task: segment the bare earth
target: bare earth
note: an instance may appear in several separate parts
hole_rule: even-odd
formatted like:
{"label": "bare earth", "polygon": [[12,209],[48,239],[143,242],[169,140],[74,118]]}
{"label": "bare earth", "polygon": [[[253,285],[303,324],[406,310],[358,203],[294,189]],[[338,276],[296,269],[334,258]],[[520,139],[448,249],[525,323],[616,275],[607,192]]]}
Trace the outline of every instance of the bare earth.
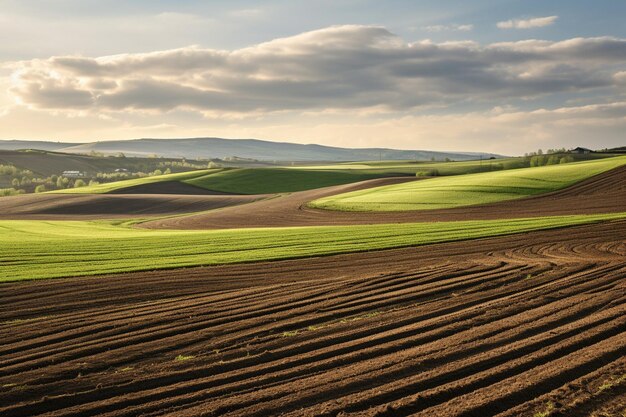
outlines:
{"label": "bare earth", "polygon": [[0,198],[0,220],[72,220],[105,219],[175,215],[215,209],[252,202],[266,197],[264,196],[228,195],[182,195],[148,194],[29,194],[20,196]]}
{"label": "bare earth", "polygon": [[[499,237],[410,248],[285,261],[4,284],[0,286],[0,416],[266,416],[270,415],[373,416],[530,416],[552,409],[550,416],[621,416],[626,410],[626,221],[621,221]],[[515,202],[464,209],[470,219],[573,213],[624,211],[626,169],[603,175],[559,193]],[[295,207],[278,220],[284,225],[297,219],[314,219],[318,212]],[[447,211],[407,213],[417,219],[450,219],[457,215]],[[220,214],[281,200],[277,198],[213,212]],[[209,225],[216,220],[204,213],[200,218]]]}
{"label": "bare earth", "polygon": [[319,210],[306,207],[306,203],[315,199],[344,192],[392,183],[406,182],[414,179],[401,178],[365,181],[361,183],[301,192],[257,202],[253,204],[182,217],[158,220],[143,223],[141,227],[152,228],[193,229],[211,229],[249,227],[262,227],[336,225],[468,220],[529,217],[558,215],[607,213],[624,211],[626,207],[626,166],[593,177],[566,189],[533,197],[485,205],[448,209],[402,212],[364,212],[360,213]]}

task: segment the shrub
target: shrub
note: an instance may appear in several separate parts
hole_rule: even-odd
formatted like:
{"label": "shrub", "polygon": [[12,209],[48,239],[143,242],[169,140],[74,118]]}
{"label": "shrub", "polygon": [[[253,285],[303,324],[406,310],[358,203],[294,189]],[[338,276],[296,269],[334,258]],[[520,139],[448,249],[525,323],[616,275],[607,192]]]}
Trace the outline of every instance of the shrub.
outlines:
{"label": "shrub", "polygon": [[56,183],[56,188],[61,189],[63,189],[67,187],[69,180],[66,178],[62,177],[58,177]]}
{"label": "shrub", "polygon": [[44,185],[38,185],[37,187],[36,185],[34,192],[37,193],[41,193],[46,191],[46,189]]}
{"label": "shrub", "polygon": [[79,179],[74,182],[74,188],[77,188],[86,186],[86,182],[81,179]]}
{"label": "shrub", "polygon": [[8,188],[3,188],[5,189],[0,189],[0,196],[11,196],[15,195],[24,194],[25,192],[26,191],[22,189]]}

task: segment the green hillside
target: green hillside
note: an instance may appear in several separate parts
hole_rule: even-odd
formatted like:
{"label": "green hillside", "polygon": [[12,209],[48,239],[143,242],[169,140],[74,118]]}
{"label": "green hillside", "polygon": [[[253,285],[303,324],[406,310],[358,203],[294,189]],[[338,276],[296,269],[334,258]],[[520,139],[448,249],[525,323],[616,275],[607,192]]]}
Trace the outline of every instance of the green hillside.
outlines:
{"label": "green hillside", "polygon": [[436,178],[420,181],[374,188],[327,197],[311,202],[310,206],[316,208],[345,211],[397,211],[439,209],[481,204],[520,198],[561,189],[592,176],[626,164],[626,156],[598,160],[521,169]]}
{"label": "green hillside", "polygon": [[217,191],[241,194],[262,194],[292,192],[350,183],[383,176],[386,174],[357,170],[306,170],[272,169],[261,168],[263,169],[249,169],[227,170],[218,173],[195,177],[183,182],[196,186]]}
{"label": "green hillside", "polygon": [[626,212],[614,214],[562,216],[524,219],[372,225],[243,229],[200,231],[134,229],[110,222],[66,221],[0,221],[0,282],[7,281],[102,274],[195,266],[296,258],[412,246],[509,234],[626,218]]}

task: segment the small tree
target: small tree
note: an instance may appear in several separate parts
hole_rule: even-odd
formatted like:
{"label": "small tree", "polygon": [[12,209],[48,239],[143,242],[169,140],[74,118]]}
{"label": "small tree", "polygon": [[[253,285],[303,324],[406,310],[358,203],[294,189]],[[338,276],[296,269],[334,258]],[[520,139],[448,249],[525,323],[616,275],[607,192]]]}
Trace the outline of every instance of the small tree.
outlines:
{"label": "small tree", "polygon": [[77,188],[86,186],[86,182],[81,179],[77,179],[74,183],[74,188]]}
{"label": "small tree", "polygon": [[554,155],[551,155],[548,159],[547,161],[547,165],[552,165],[557,164],[559,163],[559,159],[558,156]]}
{"label": "small tree", "polygon": [[66,178],[62,177],[58,177],[57,181],[56,182],[56,187],[59,189],[63,189],[67,187],[69,180]]}
{"label": "small tree", "polygon": [[37,187],[36,185],[34,192],[37,193],[41,193],[46,191],[46,189],[44,185],[38,185]]}

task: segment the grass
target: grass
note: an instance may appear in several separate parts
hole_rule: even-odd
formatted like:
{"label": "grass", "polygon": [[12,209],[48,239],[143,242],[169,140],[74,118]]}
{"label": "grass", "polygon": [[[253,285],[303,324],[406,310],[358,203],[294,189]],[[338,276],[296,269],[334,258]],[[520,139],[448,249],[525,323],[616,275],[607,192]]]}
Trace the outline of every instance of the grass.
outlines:
{"label": "grass", "polygon": [[297,258],[413,246],[509,234],[626,218],[626,212],[613,214],[561,216],[522,219],[343,226],[271,228],[221,230],[151,230],[130,228],[127,224],[118,222],[62,221],[0,221],[0,282],[75,276],[80,276],[210,265]]}
{"label": "grass", "polygon": [[547,417],[551,415],[555,408],[555,407],[554,403],[550,402],[548,402],[544,411],[538,412],[533,415],[533,417]]}
{"label": "grass", "polygon": [[381,174],[348,169],[340,170],[297,170],[278,168],[253,168],[247,169],[226,170],[215,174],[206,175],[184,180],[185,183],[212,190],[240,194],[268,194],[300,191],[355,182],[368,179],[380,177]]}
{"label": "grass", "polygon": [[316,200],[310,203],[310,207],[343,211],[399,211],[450,208],[516,199],[561,189],[592,176],[626,164],[626,156],[558,165],[481,173],[458,176],[436,178],[345,193]]}
{"label": "grass", "polygon": [[175,361],[179,361],[180,362],[190,360],[195,358],[195,356],[193,355],[182,355],[182,354],[175,357]]}
{"label": "grass", "polygon": [[139,185],[168,181],[179,181],[210,190],[239,194],[269,194],[301,191],[329,186],[346,184],[374,178],[420,174],[430,176],[434,171],[440,176],[450,176],[482,172],[487,172],[520,168],[523,164],[523,158],[505,158],[494,160],[451,162],[380,161],[272,168],[233,168],[200,170],[120,181],[85,187],[53,191],[57,193],[91,193],[98,194],[107,193]]}
{"label": "grass", "polygon": [[214,169],[210,170],[200,170],[162,175],[126,180],[118,181],[90,186],[75,188],[52,191],[52,193],[94,194],[103,194],[135,186],[160,182],[169,181],[181,181],[191,179],[200,176],[206,176],[221,171],[220,169]]}
{"label": "grass", "polygon": [[626,374],[624,374],[618,377],[611,377],[611,379],[604,381],[604,382],[598,389],[596,393],[597,394],[601,393],[604,391],[612,389],[613,387],[621,385],[622,383],[626,381]]}

